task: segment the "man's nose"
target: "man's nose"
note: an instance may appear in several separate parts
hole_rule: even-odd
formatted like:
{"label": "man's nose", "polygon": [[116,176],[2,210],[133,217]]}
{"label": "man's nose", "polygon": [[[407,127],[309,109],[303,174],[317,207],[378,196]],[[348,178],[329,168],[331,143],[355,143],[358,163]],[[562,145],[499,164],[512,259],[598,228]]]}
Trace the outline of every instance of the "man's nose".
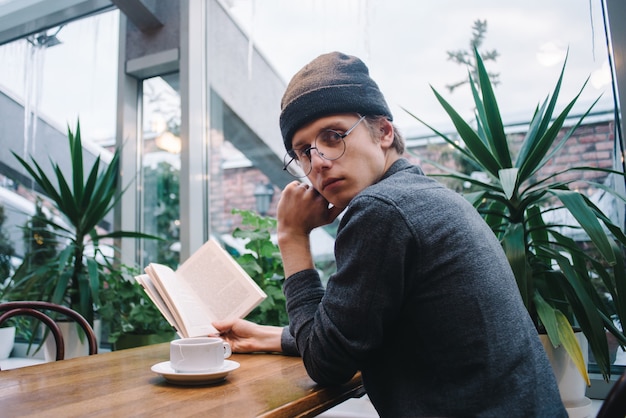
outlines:
{"label": "man's nose", "polygon": [[320,151],[316,148],[312,148],[310,156],[312,169],[320,168],[325,167],[329,164],[329,160],[323,157],[323,152]]}

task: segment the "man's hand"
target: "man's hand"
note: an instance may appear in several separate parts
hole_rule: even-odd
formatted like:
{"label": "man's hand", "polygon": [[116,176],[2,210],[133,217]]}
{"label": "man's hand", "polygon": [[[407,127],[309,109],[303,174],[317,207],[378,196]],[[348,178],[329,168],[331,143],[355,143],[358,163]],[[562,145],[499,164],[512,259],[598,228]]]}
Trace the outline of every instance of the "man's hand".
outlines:
{"label": "man's hand", "polygon": [[314,228],[331,223],[342,212],[337,208],[329,207],[329,202],[313,188],[304,183],[294,181],[286,186],[281,194],[277,209],[277,236],[283,262],[285,277],[287,278],[300,271],[314,268],[313,258],[310,249],[310,233]]}
{"label": "man's hand", "polygon": [[281,341],[282,327],[261,325],[242,319],[222,321],[217,321],[212,324],[219,332],[219,336],[229,343],[233,352],[240,353],[263,352],[282,352]]}

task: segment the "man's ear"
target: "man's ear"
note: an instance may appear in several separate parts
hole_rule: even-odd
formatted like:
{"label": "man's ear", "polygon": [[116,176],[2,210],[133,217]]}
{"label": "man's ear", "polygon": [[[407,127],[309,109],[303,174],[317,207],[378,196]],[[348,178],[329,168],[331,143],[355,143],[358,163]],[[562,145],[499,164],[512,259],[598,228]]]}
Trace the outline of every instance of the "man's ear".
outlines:
{"label": "man's ear", "polygon": [[393,125],[389,120],[385,118],[381,118],[379,122],[380,137],[380,141],[381,145],[385,148],[391,148],[394,138],[394,129]]}

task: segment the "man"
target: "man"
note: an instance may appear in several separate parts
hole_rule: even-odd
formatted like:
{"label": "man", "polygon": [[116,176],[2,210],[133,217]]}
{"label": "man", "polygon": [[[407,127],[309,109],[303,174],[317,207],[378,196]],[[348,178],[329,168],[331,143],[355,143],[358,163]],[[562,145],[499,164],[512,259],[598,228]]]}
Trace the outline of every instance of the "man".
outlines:
{"label": "man", "polygon": [[[309,375],[320,384],[331,385],[347,381],[360,369],[368,396],[381,416],[390,417],[429,416],[566,417],[553,374],[535,329],[523,305],[509,264],[496,237],[471,205],[461,197],[425,175],[402,157],[405,142],[395,128],[386,101],[361,59],[339,53],[329,53],[316,58],[293,77],[282,99],[280,125],[286,149],[285,168],[297,176],[306,176],[311,185],[297,181],[285,186],[278,207],[278,241],[285,268],[285,292],[290,323],[288,328],[269,327],[241,321],[214,324],[237,352],[274,351],[301,355]],[[330,223],[343,211],[335,246],[337,269],[324,290],[312,260],[309,235],[313,228]]]}

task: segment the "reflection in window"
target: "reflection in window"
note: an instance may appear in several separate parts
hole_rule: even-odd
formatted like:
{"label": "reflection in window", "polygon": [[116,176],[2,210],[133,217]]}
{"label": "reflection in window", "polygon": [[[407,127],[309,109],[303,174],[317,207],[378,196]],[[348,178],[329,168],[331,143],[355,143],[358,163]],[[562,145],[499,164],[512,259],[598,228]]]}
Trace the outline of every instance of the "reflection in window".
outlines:
{"label": "reflection in window", "polygon": [[[51,167],[48,160],[58,163],[63,170],[67,170],[70,164],[67,148],[67,127],[74,131],[79,118],[86,164],[92,164],[98,155],[106,163],[111,157],[108,148],[114,145],[115,128],[118,50],[119,11],[111,11],[64,24],[0,46],[0,150],[0,201],[5,217],[2,227],[2,241],[14,249],[13,268],[31,251],[33,242],[25,238],[24,226],[36,224],[42,216],[51,217],[55,212],[45,197],[34,191],[25,170],[19,166],[11,151],[28,160],[30,155],[43,164],[43,169],[50,174]],[[113,215],[111,212],[99,226],[104,230],[110,230]]]}
{"label": "reflection in window", "polygon": [[180,96],[178,90],[178,74],[152,78],[143,81],[143,111],[142,170],[142,212],[141,231],[160,237],[164,241],[144,240],[142,265],[152,262],[158,262],[175,268],[179,265],[180,190],[180,153],[181,149],[180,128]]}

